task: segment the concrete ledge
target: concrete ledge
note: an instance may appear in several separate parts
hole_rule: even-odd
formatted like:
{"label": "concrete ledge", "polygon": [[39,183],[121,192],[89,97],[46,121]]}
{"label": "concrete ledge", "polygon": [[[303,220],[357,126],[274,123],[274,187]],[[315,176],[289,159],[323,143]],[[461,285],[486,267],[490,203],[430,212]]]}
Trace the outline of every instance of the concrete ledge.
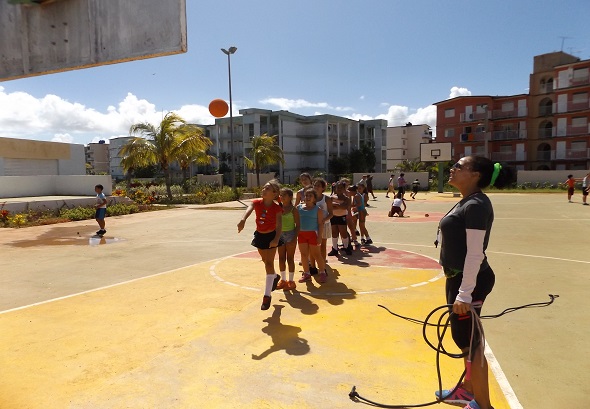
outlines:
{"label": "concrete ledge", "polygon": [[[83,207],[93,206],[96,202],[95,197],[39,197],[35,198],[22,198],[0,199],[0,209],[7,210],[13,213],[27,212],[29,210],[52,210],[64,208]],[[129,204],[134,202],[126,197],[112,196],[107,198],[108,203],[107,206],[117,203],[124,203]]]}

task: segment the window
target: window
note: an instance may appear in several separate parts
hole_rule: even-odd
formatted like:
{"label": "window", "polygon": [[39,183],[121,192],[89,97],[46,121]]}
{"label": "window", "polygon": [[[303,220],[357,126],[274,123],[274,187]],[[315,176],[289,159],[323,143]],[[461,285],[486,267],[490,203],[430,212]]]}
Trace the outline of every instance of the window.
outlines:
{"label": "window", "polygon": [[506,102],[502,104],[502,112],[512,112],[514,109],[514,102]]}
{"label": "window", "polygon": [[455,116],[455,110],[454,108],[450,108],[445,110],[445,118],[451,118]]}
{"label": "window", "polygon": [[572,102],[575,104],[579,103],[583,103],[587,102],[588,95],[587,92],[582,92],[578,93],[574,93],[572,97]]}
{"label": "window", "polygon": [[252,137],[254,136],[254,124],[249,124],[248,126],[249,132],[249,136]]}
{"label": "window", "polygon": [[452,128],[448,128],[450,129],[445,129],[444,133],[445,137],[454,137],[455,135],[454,129]]}
{"label": "window", "polygon": [[580,68],[578,69],[574,69],[573,74],[573,79],[574,81],[579,80],[584,80],[588,79],[589,75],[589,69],[587,68]]}
{"label": "window", "polygon": [[574,151],[580,152],[581,151],[586,151],[587,145],[586,141],[575,141],[571,143],[571,150]]}

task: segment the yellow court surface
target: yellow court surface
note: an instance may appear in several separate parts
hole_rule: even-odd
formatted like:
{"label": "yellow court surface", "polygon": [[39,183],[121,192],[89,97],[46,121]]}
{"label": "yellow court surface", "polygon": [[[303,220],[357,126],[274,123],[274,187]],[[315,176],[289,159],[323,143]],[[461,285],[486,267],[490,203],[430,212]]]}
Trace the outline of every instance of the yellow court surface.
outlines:
{"label": "yellow court surface", "polygon": [[[314,281],[298,285],[295,291],[274,291],[271,310],[260,311],[263,266],[256,251],[249,251],[153,276],[2,314],[0,320],[3,331],[1,345],[3,353],[0,408],[348,408],[365,406],[349,399],[348,394],[354,385],[363,397],[389,404],[413,404],[431,401],[438,386],[435,367],[435,354],[422,339],[422,327],[392,316],[377,304],[384,305],[400,314],[423,319],[430,310],[442,303],[444,282],[436,261],[416,253],[372,245],[338,260],[331,257],[328,282],[321,285]],[[443,358],[442,370],[447,387],[454,383],[462,371],[460,361]],[[492,398],[496,409],[509,408],[502,391],[491,376]],[[447,347],[456,353],[449,335]]]}

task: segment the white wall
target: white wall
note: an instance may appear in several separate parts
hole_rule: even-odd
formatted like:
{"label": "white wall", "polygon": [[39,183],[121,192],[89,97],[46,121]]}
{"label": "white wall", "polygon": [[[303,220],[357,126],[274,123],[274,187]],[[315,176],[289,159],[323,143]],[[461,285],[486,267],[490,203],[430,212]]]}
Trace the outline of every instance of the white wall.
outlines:
{"label": "white wall", "polygon": [[197,182],[200,184],[218,184],[219,186],[223,186],[223,175],[219,174],[215,175],[211,175],[197,174]]}
{"label": "white wall", "polygon": [[32,197],[43,196],[94,196],[94,186],[98,184],[102,184],[104,188],[103,193],[106,195],[112,195],[112,183],[110,175],[66,175],[62,176],[52,175],[47,176],[4,176],[0,177],[0,198]]}
{"label": "white wall", "polygon": [[544,183],[548,182],[553,184],[562,183],[567,179],[567,175],[572,174],[577,179],[584,178],[589,171],[587,170],[541,170],[531,171],[519,170],[517,176],[517,184],[532,183]]}

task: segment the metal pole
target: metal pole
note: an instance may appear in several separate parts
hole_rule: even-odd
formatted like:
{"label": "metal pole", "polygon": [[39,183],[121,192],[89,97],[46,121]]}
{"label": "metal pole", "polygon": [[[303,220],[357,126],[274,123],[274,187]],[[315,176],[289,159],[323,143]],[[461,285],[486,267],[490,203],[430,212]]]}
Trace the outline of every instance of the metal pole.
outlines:
{"label": "metal pole", "polygon": [[234,146],[233,129],[233,119],[232,98],[231,75],[231,68],[230,57],[231,53],[227,53],[228,61],[228,67],[229,89],[229,101],[230,123],[230,144],[231,166],[231,170],[232,188],[234,191],[236,187],[235,168]]}

